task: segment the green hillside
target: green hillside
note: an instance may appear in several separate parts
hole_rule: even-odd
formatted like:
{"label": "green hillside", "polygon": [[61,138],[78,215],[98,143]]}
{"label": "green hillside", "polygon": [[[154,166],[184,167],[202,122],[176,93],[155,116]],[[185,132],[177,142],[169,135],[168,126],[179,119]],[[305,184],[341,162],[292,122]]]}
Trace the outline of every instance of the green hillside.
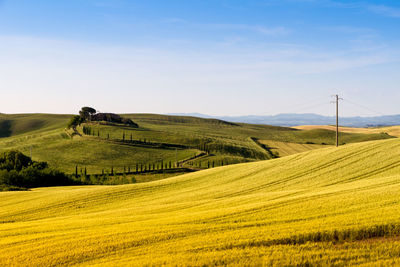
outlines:
{"label": "green hillside", "polygon": [[[321,129],[303,130],[263,125],[238,124],[212,119],[204,119],[192,117],[171,116],[150,114],[128,114],[122,115],[139,124],[139,128],[130,127],[118,124],[102,123],[86,123],[77,128],[79,134],[64,130],[71,115],[31,114],[7,115],[2,114],[0,118],[0,133],[4,137],[0,139],[0,150],[17,149],[28,155],[32,154],[34,160],[49,162],[50,165],[70,173],[74,172],[77,165],[80,169],[86,167],[89,173],[98,173],[112,169],[121,172],[124,167],[134,168],[137,164],[158,165],[171,162],[173,166],[177,160],[180,166],[201,169],[216,166],[275,158],[274,151],[263,145],[259,140],[270,140],[306,144],[333,144],[335,135],[333,131]],[[356,133],[343,133],[340,140],[344,143],[348,143],[391,138],[388,134],[380,133],[366,134]],[[91,128],[94,136],[83,135],[83,126]]]}
{"label": "green hillside", "polygon": [[154,182],[130,185],[40,188],[22,192],[1,192],[0,225],[0,265],[34,266],[51,265],[94,265],[101,266],[152,265],[176,265],[209,266],[219,265],[336,266],[352,265],[399,266],[400,259],[400,139],[393,139],[347,145],[339,148],[333,147],[315,150],[278,159],[233,165],[206,170]]}
{"label": "green hillside", "polygon": [[17,135],[26,134],[36,134],[46,132],[46,131],[57,130],[65,128],[67,122],[71,116],[71,115],[42,114],[15,114],[9,115],[0,113],[0,138],[8,137]]}

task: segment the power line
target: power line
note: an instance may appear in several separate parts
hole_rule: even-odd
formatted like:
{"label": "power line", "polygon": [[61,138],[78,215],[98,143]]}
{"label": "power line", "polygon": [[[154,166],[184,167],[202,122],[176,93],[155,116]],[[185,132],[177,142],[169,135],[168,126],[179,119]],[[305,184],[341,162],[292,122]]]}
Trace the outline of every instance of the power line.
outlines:
{"label": "power line", "polygon": [[323,102],[322,102],[311,105],[299,108],[293,109],[294,110],[290,110],[286,113],[298,113],[296,112],[307,110],[321,106],[323,106],[329,104],[329,102],[325,101]]}
{"label": "power line", "polygon": [[353,102],[348,100],[343,100],[348,103],[359,107],[365,109],[363,110],[367,110],[375,114],[384,115],[386,115],[382,113],[374,110],[366,106],[359,104]]}
{"label": "power line", "polygon": [[[321,101],[322,99],[326,99],[326,96],[320,97],[322,96],[320,96],[305,102],[292,104],[290,107],[295,107],[295,108],[291,110],[285,109],[284,113],[296,113],[304,110],[308,110],[313,108],[329,104],[329,102],[325,101]],[[268,112],[264,112],[259,114],[254,114],[260,116],[270,115],[275,112],[276,112],[276,110],[272,110]]]}

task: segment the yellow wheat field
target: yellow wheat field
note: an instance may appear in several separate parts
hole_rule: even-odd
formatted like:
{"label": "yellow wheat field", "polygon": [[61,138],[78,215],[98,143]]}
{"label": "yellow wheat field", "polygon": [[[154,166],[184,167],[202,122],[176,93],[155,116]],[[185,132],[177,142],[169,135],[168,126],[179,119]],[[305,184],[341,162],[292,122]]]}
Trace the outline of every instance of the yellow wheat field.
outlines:
{"label": "yellow wheat field", "polygon": [[335,265],[340,266],[353,264],[394,266],[400,263],[400,140],[392,139],[310,151],[275,160],[226,166],[149,183],[117,186],[94,186],[39,188],[24,192],[0,192],[0,266],[88,265],[101,266],[185,265],[200,266],[228,265],[257,266]]}
{"label": "yellow wheat field", "polygon": [[[385,126],[383,127],[372,127],[368,128],[346,127],[339,127],[339,131],[341,132],[348,133],[358,133],[367,134],[380,133],[384,132],[392,136],[400,137],[400,126]],[[291,127],[293,128],[302,130],[323,129],[335,131],[336,127],[335,126],[327,125],[304,125],[300,126]]]}

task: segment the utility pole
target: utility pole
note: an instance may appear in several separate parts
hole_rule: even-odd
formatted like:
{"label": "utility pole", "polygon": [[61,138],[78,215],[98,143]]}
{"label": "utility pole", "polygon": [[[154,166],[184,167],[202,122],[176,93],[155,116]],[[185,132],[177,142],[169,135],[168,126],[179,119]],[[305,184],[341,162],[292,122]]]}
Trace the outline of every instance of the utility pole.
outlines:
{"label": "utility pole", "polygon": [[344,99],[338,97],[340,96],[337,94],[335,95],[332,96],[336,99],[331,103],[337,104],[336,105],[336,147],[340,146],[339,145],[339,101]]}

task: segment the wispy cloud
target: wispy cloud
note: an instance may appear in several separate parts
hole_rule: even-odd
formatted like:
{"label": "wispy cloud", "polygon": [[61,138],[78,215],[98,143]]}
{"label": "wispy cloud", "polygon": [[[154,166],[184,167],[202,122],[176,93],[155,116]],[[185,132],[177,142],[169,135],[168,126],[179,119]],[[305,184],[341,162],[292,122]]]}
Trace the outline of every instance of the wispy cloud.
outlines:
{"label": "wispy cloud", "polygon": [[[338,78],[345,76],[349,70],[400,61],[400,52],[380,49],[359,52],[322,49],[298,45],[282,44],[265,44],[252,47],[228,47],[212,43],[192,43],[189,49],[181,46],[168,49],[164,47],[114,46],[99,46],[94,44],[57,40],[49,40],[26,37],[0,36],[0,54],[2,81],[0,89],[4,95],[0,100],[0,105],[6,112],[33,112],[26,107],[40,109],[42,105],[47,107],[46,112],[54,112],[61,109],[69,112],[91,103],[104,110],[115,110],[119,112],[132,112],[132,102],[130,96],[140,95],[141,101],[134,104],[134,112],[175,112],[177,108],[191,110],[196,109],[216,113],[226,110],[237,112],[237,99],[247,99],[248,103],[240,112],[250,112],[260,98],[253,95],[279,99],[280,93],[273,93],[282,89],[302,86],[308,91],[310,86],[314,86],[316,91],[320,86],[331,87],[331,84],[314,82],[315,78],[323,80],[336,74]],[[198,105],[186,100],[192,97],[194,92],[201,92]],[[49,99],[63,99],[62,103],[58,101],[49,101]],[[350,82],[343,78],[338,84]],[[277,103],[271,106],[276,109],[281,108]],[[227,97],[231,97],[231,102],[227,101]],[[34,101],[36,107],[29,103]],[[212,101],[208,96],[213,95]],[[21,99],[22,93],[25,97]],[[78,101],[76,95],[80,96]]]}
{"label": "wispy cloud", "polygon": [[382,5],[367,5],[366,8],[370,11],[377,14],[389,17],[398,18],[400,18],[400,8],[398,8]]}
{"label": "wispy cloud", "polygon": [[123,6],[124,6],[124,2],[121,0],[93,0],[92,3],[93,6],[101,8],[119,8]]}
{"label": "wispy cloud", "polygon": [[289,33],[290,31],[286,28],[281,26],[275,27],[267,27],[259,25],[234,24],[207,24],[207,25],[216,29],[230,30],[245,31],[249,31],[259,33],[265,35],[284,35]]}
{"label": "wispy cloud", "polygon": [[337,25],[339,26],[320,27],[320,29],[326,30],[328,31],[341,33],[346,34],[361,34],[365,35],[366,34],[371,35],[375,35],[376,33],[376,31],[374,29],[365,27],[358,27],[346,25]]}
{"label": "wispy cloud", "polygon": [[400,18],[400,8],[394,6],[382,4],[372,4],[367,1],[349,1],[327,0],[268,0],[262,3],[269,5],[273,4],[277,5],[278,4],[282,4],[282,2],[311,4],[322,6],[338,8],[357,9],[370,12],[387,17]]}
{"label": "wispy cloud", "polygon": [[350,1],[344,2],[332,0],[326,0],[320,2],[332,6],[342,8],[358,9],[374,13],[378,15],[389,17],[398,18],[400,18],[400,8],[382,4],[378,5],[369,3],[365,1]]}
{"label": "wispy cloud", "polygon": [[172,18],[167,18],[162,20],[161,22],[164,23],[169,23],[173,24],[178,23],[187,23],[187,21],[186,20],[181,18],[174,17]]}

